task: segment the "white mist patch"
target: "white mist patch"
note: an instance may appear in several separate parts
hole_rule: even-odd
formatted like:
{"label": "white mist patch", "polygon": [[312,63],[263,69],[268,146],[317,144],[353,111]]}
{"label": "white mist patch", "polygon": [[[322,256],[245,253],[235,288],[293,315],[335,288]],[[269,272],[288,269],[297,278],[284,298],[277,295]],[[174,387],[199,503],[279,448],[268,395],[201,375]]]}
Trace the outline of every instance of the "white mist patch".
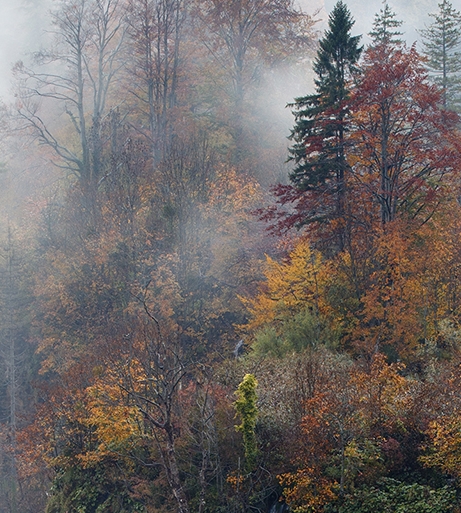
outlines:
{"label": "white mist patch", "polygon": [[286,106],[293,102],[295,98],[313,93],[314,89],[312,65],[311,59],[307,59],[304,63],[292,66],[275,69],[266,72],[263,78],[262,89],[265,93],[258,96],[255,100],[259,110],[276,125],[280,128],[288,135],[289,131],[293,124],[293,116],[290,108]]}
{"label": "white mist patch", "polygon": [[11,83],[12,77],[11,68],[17,60],[27,60],[27,56],[38,50],[47,36],[50,21],[49,12],[52,6],[52,0],[0,0],[0,98],[8,100],[12,98]]}

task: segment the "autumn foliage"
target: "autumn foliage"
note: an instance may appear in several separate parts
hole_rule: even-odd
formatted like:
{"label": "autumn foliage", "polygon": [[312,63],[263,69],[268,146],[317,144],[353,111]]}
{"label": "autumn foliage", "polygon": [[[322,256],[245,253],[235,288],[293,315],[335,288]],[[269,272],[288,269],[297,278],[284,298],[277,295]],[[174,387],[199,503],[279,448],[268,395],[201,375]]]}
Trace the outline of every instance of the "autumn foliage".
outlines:
{"label": "autumn foliage", "polygon": [[[443,94],[428,78],[423,57],[395,37],[376,38],[363,52],[358,37],[349,36],[354,23],[346,5],[339,1],[314,66],[316,93],[294,101],[295,119],[290,157],[296,168],[285,174],[286,142],[270,140],[268,114],[258,101],[259,86],[292,59],[305,66],[296,53],[314,42],[313,19],[297,10],[289,0],[202,0],[190,3],[175,0],[63,1],[55,29],[63,37],[72,32],[73,58],[59,80],[21,65],[16,70],[23,79],[14,129],[41,143],[22,146],[32,163],[35,152],[53,163],[60,178],[28,199],[16,247],[9,228],[0,260],[0,352],[6,381],[0,387],[0,477],[6,477],[0,496],[12,511],[59,513],[73,512],[236,513],[277,510],[283,502],[294,513],[451,512],[460,511],[461,463],[461,211],[460,200],[461,138],[458,115],[443,108]],[[44,112],[40,122],[38,97],[70,119],[51,123]],[[61,37],[55,53],[37,55],[42,64],[62,61],[69,39]],[[337,43],[350,52],[345,62],[333,51]],[[101,88],[97,112],[86,108]],[[77,5],[95,8],[91,20]],[[112,29],[104,46],[104,19]],[[73,33],[76,19],[88,32]],[[271,190],[267,187],[273,176],[281,182]],[[99,41],[99,62],[91,49]]]}

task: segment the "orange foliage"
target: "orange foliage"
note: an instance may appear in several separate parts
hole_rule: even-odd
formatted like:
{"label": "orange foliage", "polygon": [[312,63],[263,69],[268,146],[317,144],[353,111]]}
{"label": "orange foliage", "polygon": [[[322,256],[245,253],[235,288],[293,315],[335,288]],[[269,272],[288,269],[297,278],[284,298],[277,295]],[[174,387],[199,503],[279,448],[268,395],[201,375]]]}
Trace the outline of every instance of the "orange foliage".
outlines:
{"label": "orange foliage", "polygon": [[443,320],[452,319],[458,321],[460,313],[458,299],[461,293],[458,269],[461,264],[461,239],[459,233],[459,221],[454,218],[460,207],[452,204],[452,214],[438,215],[431,221],[419,227],[394,222],[376,239],[373,260],[363,293],[360,299],[362,306],[357,315],[352,337],[357,349],[368,354],[386,347],[403,358],[410,358],[421,345],[438,337]]}
{"label": "orange foliage", "polygon": [[289,506],[300,512],[323,511],[323,505],[342,497],[360,483],[373,482],[381,475],[386,475],[387,465],[391,468],[399,457],[399,445],[396,439],[404,435],[409,427],[409,419],[417,394],[412,381],[401,374],[403,364],[388,364],[383,354],[375,354],[368,369],[356,363],[337,360],[335,368],[330,369],[329,377],[305,404],[306,413],[302,422],[302,438],[298,441],[297,454],[293,460],[296,470],[280,475],[279,480],[284,488],[284,496]]}
{"label": "orange foliage", "polygon": [[[116,383],[112,384],[105,383],[91,372],[85,364],[71,367],[61,381],[61,386],[55,386],[46,390],[47,401],[37,409],[35,421],[23,430],[18,437],[21,451],[21,471],[26,475],[39,471],[44,464],[49,467],[62,468],[78,465],[84,468],[95,465],[104,459],[114,457],[121,460],[123,453],[142,436],[142,425],[140,413],[137,408],[129,405]],[[90,379],[94,384],[88,385]]]}

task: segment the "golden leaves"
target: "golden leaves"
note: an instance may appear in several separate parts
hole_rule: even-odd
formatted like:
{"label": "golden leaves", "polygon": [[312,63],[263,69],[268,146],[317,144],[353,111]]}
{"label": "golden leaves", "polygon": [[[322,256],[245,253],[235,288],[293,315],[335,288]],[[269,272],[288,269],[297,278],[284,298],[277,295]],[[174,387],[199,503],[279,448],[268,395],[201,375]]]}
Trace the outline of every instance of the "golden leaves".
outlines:
{"label": "golden leaves", "polygon": [[311,250],[309,242],[305,239],[300,239],[285,261],[280,263],[267,256],[264,274],[266,280],[262,286],[259,294],[253,299],[242,299],[249,311],[252,318],[246,328],[253,330],[259,328],[268,323],[282,319],[299,312],[309,306],[318,309],[321,298],[321,281],[322,263],[320,253]]}
{"label": "golden leaves", "polygon": [[461,419],[459,415],[455,413],[447,417],[440,418],[431,422],[427,431],[430,441],[427,448],[426,454],[420,457],[420,461],[427,467],[436,467],[449,474],[455,477],[458,481],[461,480]]}
{"label": "golden leaves", "polygon": [[294,513],[319,513],[324,511],[324,505],[334,500],[336,497],[337,482],[325,478],[319,477],[317,468],[305,468],[294,473],[287,473],[277,476],[281,485],[284,487],[284,497]]}

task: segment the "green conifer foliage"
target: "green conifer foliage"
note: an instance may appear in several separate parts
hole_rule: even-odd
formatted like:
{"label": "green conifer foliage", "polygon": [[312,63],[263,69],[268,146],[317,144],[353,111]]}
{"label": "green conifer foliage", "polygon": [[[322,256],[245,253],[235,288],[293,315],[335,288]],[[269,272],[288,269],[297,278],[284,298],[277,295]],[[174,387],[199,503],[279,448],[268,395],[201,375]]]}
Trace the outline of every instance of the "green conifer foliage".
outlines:
{"label": "green conifer foliage", "polygon": [[[294,107],[295,125],[291,132],[290,139],[294,141],[289,159],[294,161],[296,165],[290,176],[290,180],[298,190],[314,192],[310,209],[306,210],[304,223],[337,219],[342,216],[344,205],[344,177],[347,167],[345,148],[345,134],[348,116],[347,101],[349,94],[349,83],[361,54],[360,36],[350,36],[354,21],[345,3],[339,0],[330,15],[328,29],[319,43],[319,47],[313,68],[317,76],[315,82],[316,90],[315,94],[297,98],[291,106]],[[342,249],[344,240],[342,234],[338,233],[338,249]],[[316,204],[314,196],[322,198],[320,209]]]}
{"label": "green conifer foliage", "polygon": [[396,20],[396,13],[392,11],[387,2],[385,2],[384,8],[380,10],[380,12],[376,14],[373,25],[373,30],[368,34],[372,39],[373,45],[381,44],[392,45],[401,45],[403,41],[398,37],[403,34],[397,29],[404,23],[400,20]]}
{"label": "green conifer foliage", "polygon": [[461,107],[461,12],[454,9],[449,0],[444,0],[438,5],[439,11],[430,15],[435,21],[421,32],[423,39],[423,50],[428,59],[427,66],[433,79],[443,89],[443,104],[446,109],[459,111]]}

